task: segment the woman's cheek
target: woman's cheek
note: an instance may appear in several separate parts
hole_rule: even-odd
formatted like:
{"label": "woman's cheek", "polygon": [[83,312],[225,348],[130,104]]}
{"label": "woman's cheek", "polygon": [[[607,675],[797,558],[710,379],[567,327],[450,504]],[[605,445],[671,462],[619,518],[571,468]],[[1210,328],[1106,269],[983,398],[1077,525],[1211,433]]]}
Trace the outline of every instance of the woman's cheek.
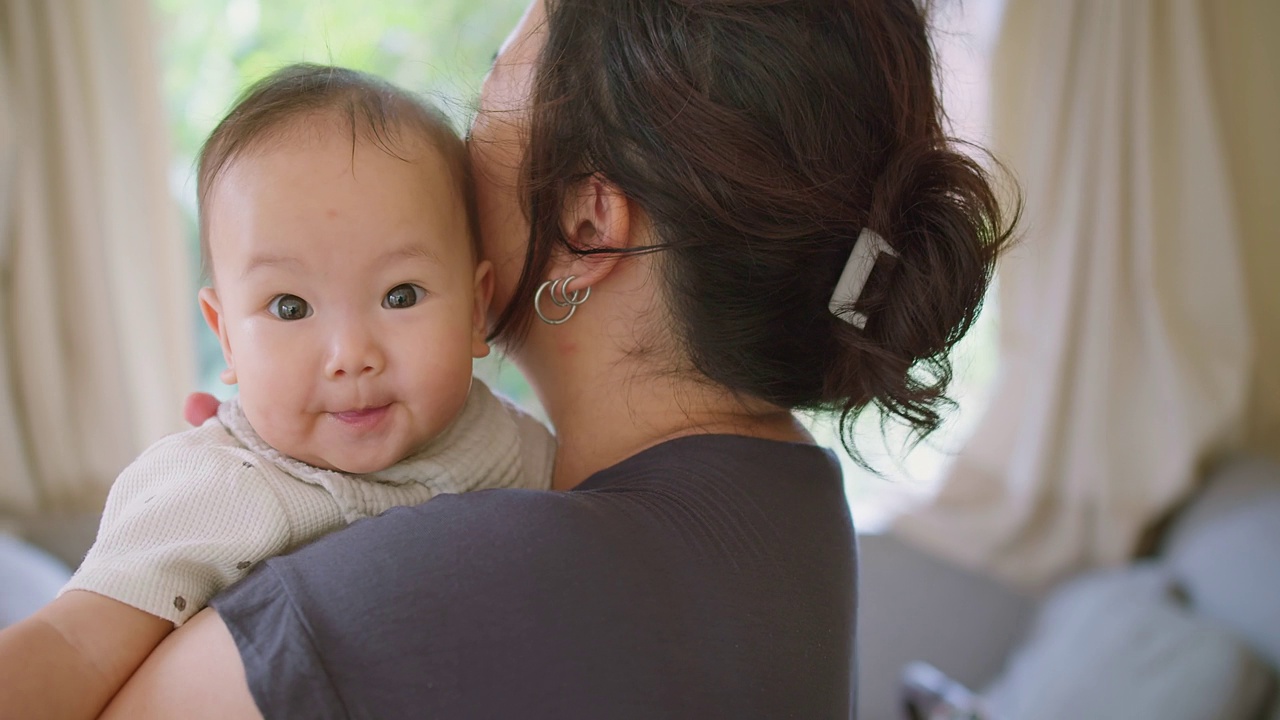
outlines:
{"label": "woman's cheek", "polygon": [[[472,158],[476,168],[474,178],[482,252],[485,258],[493,262],[495,283],[493,298],[489,310],[490,319],[494,318],[507,306],[524,264],[529,228],[520,206],[517,194],[518,160],[518,146],[497,136],[473,141]],[[505,123],[489,122],[484,129],[500,136]]]}

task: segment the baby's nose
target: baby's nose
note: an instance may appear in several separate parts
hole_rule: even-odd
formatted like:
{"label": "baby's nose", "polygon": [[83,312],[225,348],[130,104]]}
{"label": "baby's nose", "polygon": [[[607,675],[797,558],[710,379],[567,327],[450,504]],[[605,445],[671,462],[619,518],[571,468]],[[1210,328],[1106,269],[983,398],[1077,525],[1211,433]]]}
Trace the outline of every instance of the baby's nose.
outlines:
{"label": "baby's nose", "polygon": [[380,372],[383,368],[385,360],[380,345],[367,326],[359,322],[345,323],[334,336],[331,350],[326,367],[326,374],[333,378],[370,375]]}

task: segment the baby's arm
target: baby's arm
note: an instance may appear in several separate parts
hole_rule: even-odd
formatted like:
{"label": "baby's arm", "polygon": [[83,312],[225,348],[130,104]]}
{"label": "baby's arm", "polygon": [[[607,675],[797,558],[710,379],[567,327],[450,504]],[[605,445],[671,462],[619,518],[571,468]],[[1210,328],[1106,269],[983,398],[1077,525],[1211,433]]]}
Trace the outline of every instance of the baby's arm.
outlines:
{"label": "baby's arm", "polygon": [[0,632],[0,719],[96,718],[147,656],[173,628],[173,623],[103,596],[84,591],[69,591],[43,608],[35,615]]}
{"label": "baby's arm", "polygon": [[59,598],[22,623],[0,633],[0,720],[36,718],[95,718],[164,637],[200,609],[218,591],[243,576],[256,563],[282,551],[292,542],[289,524],[281,506],[254,458],[229,442],[220,445],[218,430],[196,430],[158,442],[122,473],[111,489],[95,544]]}

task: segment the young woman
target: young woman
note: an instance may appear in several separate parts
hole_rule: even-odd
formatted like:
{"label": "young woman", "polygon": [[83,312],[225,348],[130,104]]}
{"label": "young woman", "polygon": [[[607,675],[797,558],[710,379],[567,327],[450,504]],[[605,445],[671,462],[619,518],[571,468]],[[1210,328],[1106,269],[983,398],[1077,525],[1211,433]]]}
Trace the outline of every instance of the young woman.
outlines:
{"label": "young woman", "polygon": [[502,49],[484,88],[470,143],[483,247],[496,272],[492,331],[535,388],[558,434],[554,492],[499,490],[444,497],[355,525],[293,554],[268,562],[164,642],[106,713],[118,717],[849,718],[855,708],[855,543],[836,456],[814,445],[792,411],[820,407],[852,416],[875,404],[926,432],[936,426],[950,369],[945,354],[971,324],[1009,230],[984,171],[950,146],[942,131],[924,17],[914,0],[535,0]]}

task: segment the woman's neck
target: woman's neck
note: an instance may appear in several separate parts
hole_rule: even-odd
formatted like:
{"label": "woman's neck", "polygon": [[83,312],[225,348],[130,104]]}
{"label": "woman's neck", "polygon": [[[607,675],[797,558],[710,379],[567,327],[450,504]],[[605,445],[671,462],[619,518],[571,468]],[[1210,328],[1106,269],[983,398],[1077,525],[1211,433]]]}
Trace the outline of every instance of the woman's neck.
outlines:
{"label": "woman's neck", "polygon": [[593,474],[669,439],[698,434],[733,434],[787,441],[812,442],[811,436],[789,411],[762,401],[740,397],[696,372],[680,350],[656,284],[655,255],[638,255],[617,263],[568,323],[552,327],[534,323],[522,344],[512,349],[512,358],[531,382],[556,431],[558,445],[552,486],[559,490],[570,489]]}
{"label": "woman's neck", "polygon": [[571,391],[542,398],[557,433],[557,452],[552,488],[559,490],[570,489],[594,473],[614,465],[643,450],[678,437],[701,434],[732,434],[795,442],[812,442],[812,437],[789,411],[758,401],[742,401],[724,389],[694,380],[668,377],[639,377],[632,371],[628,377],[618,377],[616,373],[603,372],[585,383],[580,376]]}

